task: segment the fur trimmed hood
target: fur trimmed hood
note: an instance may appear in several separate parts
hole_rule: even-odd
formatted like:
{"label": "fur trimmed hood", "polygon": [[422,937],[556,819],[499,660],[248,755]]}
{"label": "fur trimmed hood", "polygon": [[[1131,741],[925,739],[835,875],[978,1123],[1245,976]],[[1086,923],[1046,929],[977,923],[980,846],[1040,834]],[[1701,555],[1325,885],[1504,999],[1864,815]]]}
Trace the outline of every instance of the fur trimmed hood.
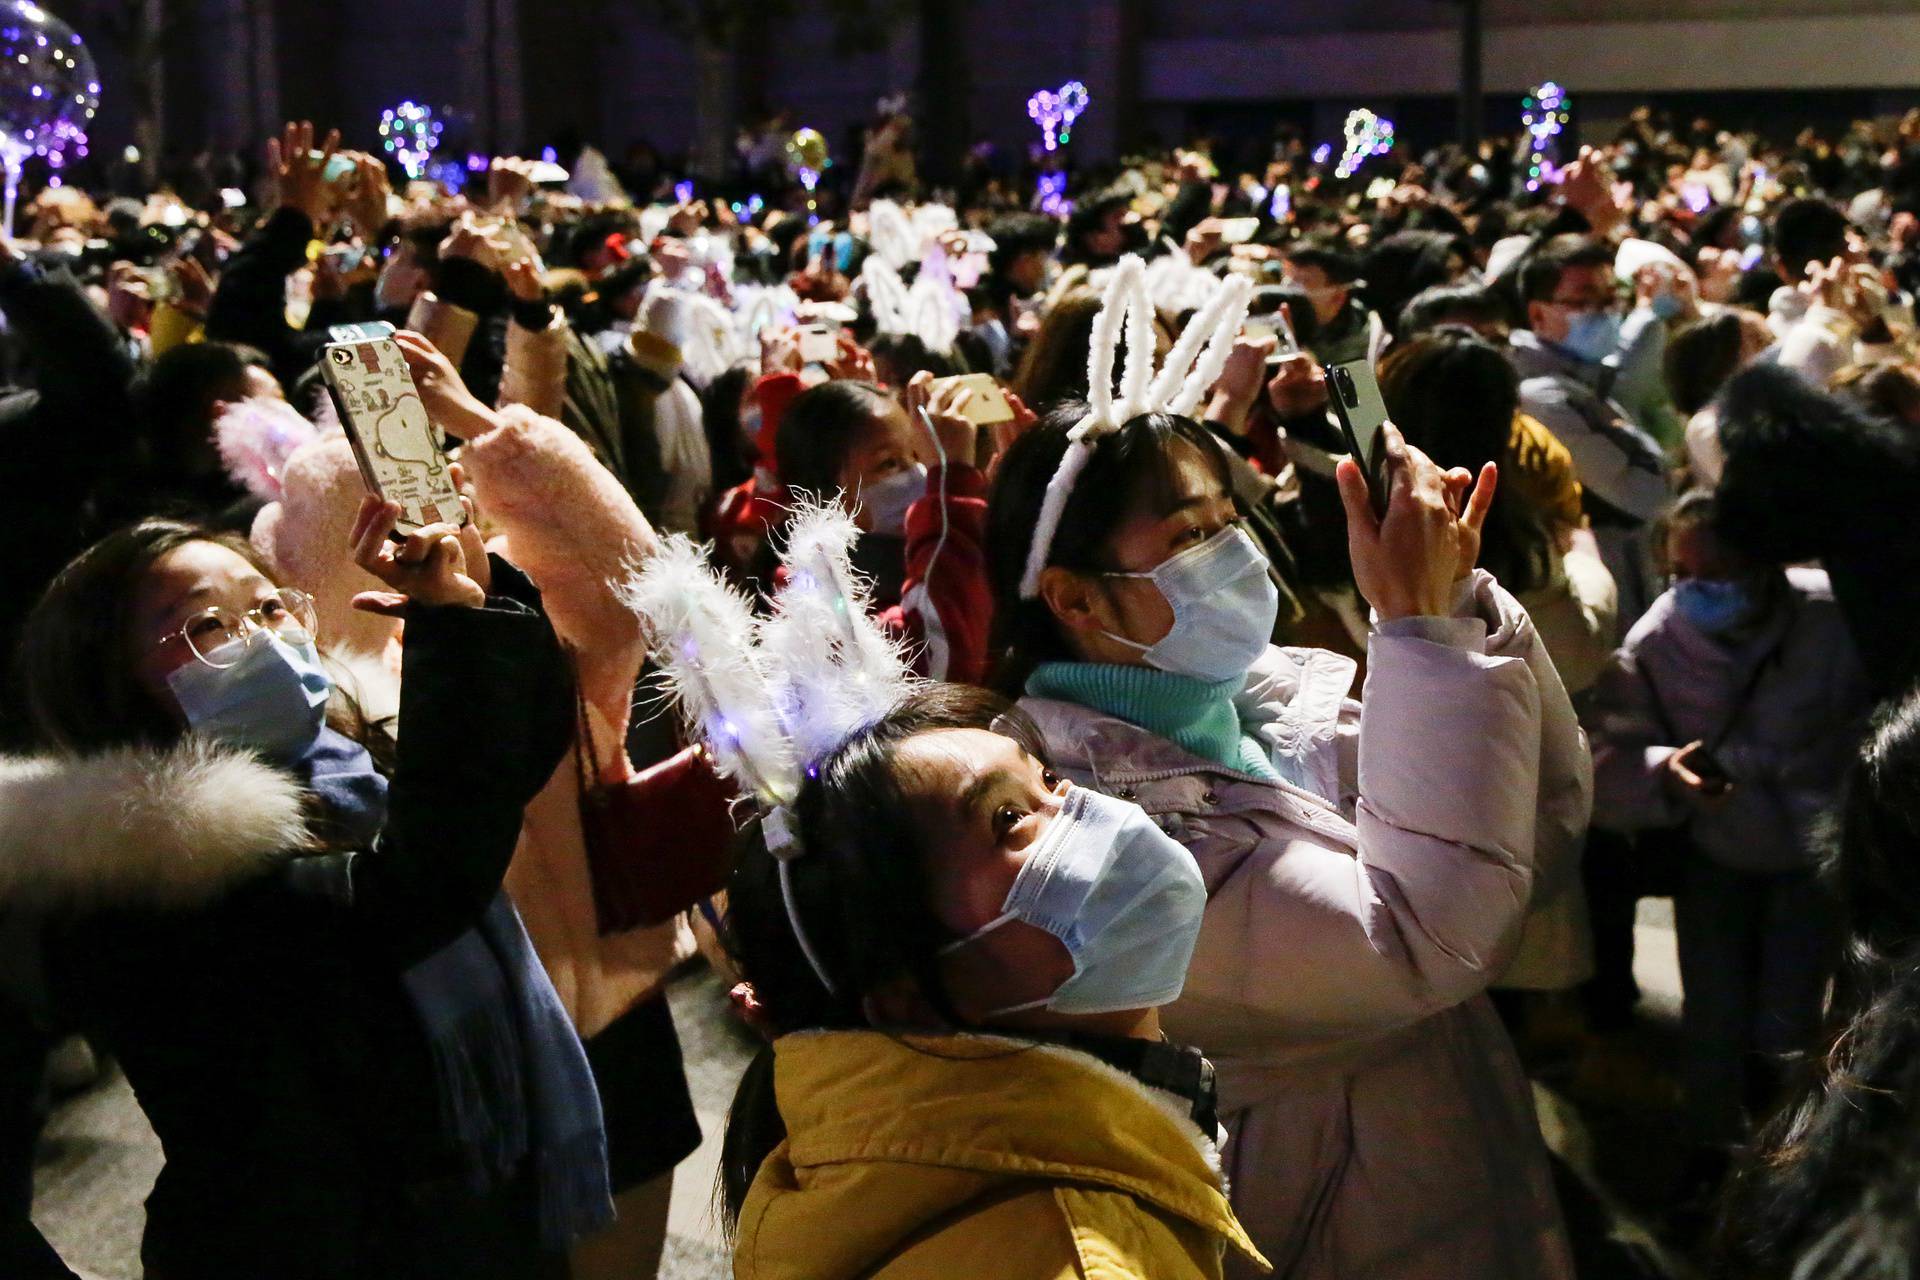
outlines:
{"label": "fur trimmed hood", "polygon": [[47,756],[0,758],[0,906],[39,910],[81,910],[125,907],[192,908],[284,861],[308,840],[300,786],[292,777],[245,753],[191,740],[171,749],[129,748],[84,757]]}

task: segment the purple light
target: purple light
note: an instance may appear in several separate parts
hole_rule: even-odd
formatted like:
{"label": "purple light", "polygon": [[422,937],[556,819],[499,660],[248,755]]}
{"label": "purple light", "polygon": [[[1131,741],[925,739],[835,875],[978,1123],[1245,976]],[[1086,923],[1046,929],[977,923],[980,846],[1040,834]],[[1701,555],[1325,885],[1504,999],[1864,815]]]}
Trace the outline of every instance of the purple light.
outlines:
{"label": "purple light", "polygon": [[1072,211],[1072,202],[1066,199],[1067,174],[1063,172],[1041,173],[1038,182],[1035,204],[1036,209],[1051,216],[1065,216]]}
{"label": "purple light", "polygon": [[433,151],[437,148],[443,127],[429,107],[408,100],[383,112],[379,128],[384,148],[393,154],[411,179],[423,176]]}
{"label": "purple light", "polygon": [[687,180],[676,183],[673,190],[676,203],[684,205],[693,199],[694,191],[694,185],[692,181]]}
{"label": "purple light", "polygon": [[1028,114],[1042,130],[1044,149],[1050,152],[1069,142],[1073,123],[1090,106],[1090,95],[1084,84],[1073,79],[1056,90],[1041,89],[1030,96],[1027,106]]}
{"label": "purple light", "polygon": [[1332,151],[1331,144],[1323,143],[1314,150],[1311,155],[1312,162],[1317,165],[1324,165],[1330,159]]}
{"label": "purple light", "polygon": [[1555,141],[1570,120],[1569,99],[1563,88],[1554,82],[1548,81],[1534,88],[1523,100],[1522,124],[1529,137],[1527,191],[1537,191],[1544,184],[1558,183],[1560,170],[1551,162],[1558,146]]}

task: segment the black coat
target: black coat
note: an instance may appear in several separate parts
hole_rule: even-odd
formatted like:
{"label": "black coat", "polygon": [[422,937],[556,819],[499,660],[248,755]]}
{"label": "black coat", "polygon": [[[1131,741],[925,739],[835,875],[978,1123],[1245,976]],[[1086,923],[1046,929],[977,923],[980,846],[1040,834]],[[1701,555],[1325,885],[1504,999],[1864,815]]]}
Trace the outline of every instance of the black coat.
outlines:
{"label": "black coat", "polygon": [[502,564],[495,578],[521,599],[495,597],[485,609],[419,609],[407,620],[398,752],[385,831],[367,851],[241,859],[213,890],[189,892],[165,885],[143,901],[134,885],[119,886],[112,909],[52,911],[45,927],[48,985],[57,1012],[116,1055],[165,1149],[166,1164],[149,1199],[144,1255],[152,1275],[203,1278],[516,1277],[543,1273],[532,1199],[525,1181],[481,1198],[460,1182],[458,1153],[442,1135],[428,1048],[400,976],[473,925],[497,892],[518,840],[524,806],[551,777],[573,733],[569,669],[530,584]]}

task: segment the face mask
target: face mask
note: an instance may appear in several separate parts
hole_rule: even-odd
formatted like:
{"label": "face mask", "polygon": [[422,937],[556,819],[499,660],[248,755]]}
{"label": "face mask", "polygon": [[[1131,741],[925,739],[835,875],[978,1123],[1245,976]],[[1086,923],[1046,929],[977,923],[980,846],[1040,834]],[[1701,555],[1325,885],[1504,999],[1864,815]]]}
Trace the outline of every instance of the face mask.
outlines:
{"label": "face mask", "polygon": [[860,506],[872,520],[872,533],[897,537],[904,536],[908,509],[925,493],[927,474],[924,464],[916,465],[896,472],[881,480],[863,485],[858,494]]}
{"label": "face mask", "polygon": [[231,641],[208,656],[234,664],[220,669],[195,660],[171,672],[167,682],[195,734],[224,744],[254,750],[270,761],[285,763],[297,759],[312,745],[322,729],[332,682],[322,668],[311,638],[297,631],[280,634],[259,634]]}
{"label": "face mask", "polygon": [[1043,1007],[1063,1014],[1093,1014],[1160,1007],[1180,995],[1202,921],[1207,892],[1194,860],[1184,847],[1163,832],[1137,805],[1074,786],[1017,875],[998,918],[942,951],[944,955],[1016,920],[1044,930],[1064,943],[1074,961],[1074,974],[1048,997],[993,1011],[995,1016]]}
{"label": "face mask", "polygon": [[1148,646],[1105,631],[1101,635],[1142,653],[1148,664],[1163,671],[1215,683],[1242,677],[1269,645],[1278,610],[1278,592],[1270,577],[1267,557],[1245,532],[1236,525],[1163,562],[1150,573],[1112,573],[1104,576],[1150,579],[1173,610],[1174,624],[1165,637]]}
{"label": "face mask", "polygon": [[1570,316],[1567,335],[1558,344],[1582,360],[1592,363],[1599,363],[1616,350],[1619,343],[1621,324],[1620,318],[1612,312],[1583,312]]}
{"label": "face mask", "polygon": [[1752,610],[1752,598],[1745,585],[1737,581],[1685,579],[1675,583],[1673,588],[1676,608],[1696,628],[1709,634],[1721,633],[1736,626],[1748,617]]}

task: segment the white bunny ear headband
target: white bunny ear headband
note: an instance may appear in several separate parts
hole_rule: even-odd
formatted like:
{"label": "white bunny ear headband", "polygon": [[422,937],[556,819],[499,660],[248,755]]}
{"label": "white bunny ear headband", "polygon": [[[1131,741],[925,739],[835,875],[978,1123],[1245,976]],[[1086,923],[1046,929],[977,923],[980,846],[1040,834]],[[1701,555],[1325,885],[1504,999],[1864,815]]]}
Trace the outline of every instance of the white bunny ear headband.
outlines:
{"label": "white bunny ear headband", "polygon": [[[1230,275],[1220,280],[1186,326],[1156,376],[1153,366],[1155,344],[1153,303],[1149,297],[1145,265],[1137,255],[1127,255],[1110,274],[1093,330],[1089,358],[1089,412],[1068,432],[1069,446],[1046,489],[1020,587],[1021,599],[1037,599],[1040,582],[1067,500],[1099,441],[1135,418],[1151,412],[1190,416],[1220,376],[1248,311],[1252,286],[1244,276]],[[1113,393],[1113,365],[1124,326],[1127,351],[1118,400]]]}
{"label": "white bunny ear headband", "polygon": [[878,333],[918,336],[932,352],[950,354],[960,329],[960,313],[966,302],[951,285],[950,278],[923,268],[909,291],[898,271],[879,252],[869,256],[863,264],[861,278]]}
{"label": "white bunny ear headband", "polygon": [[790,926],[805,958],[827,990],[839,994],[803,928],[791,884],[790,863],[804,855],[791,809],[807,776],[834,750],[925,682],[911,674],[902,648],[874,622],[869,612],[869,584],[853,570],[849,554],[859,532],[852,519],[833,501],[800,498],[782,558],[788,574],[768,617],[755,618],[746,595],[722,581],[709,566],[703,549],[681,534],[671,537],[620,588],[621,599],[639,615],[651,653],[663,672],[666,691],[692,734],[706,744],[715,770],[754,797],[763,808],[762,833],[774,858]]}

